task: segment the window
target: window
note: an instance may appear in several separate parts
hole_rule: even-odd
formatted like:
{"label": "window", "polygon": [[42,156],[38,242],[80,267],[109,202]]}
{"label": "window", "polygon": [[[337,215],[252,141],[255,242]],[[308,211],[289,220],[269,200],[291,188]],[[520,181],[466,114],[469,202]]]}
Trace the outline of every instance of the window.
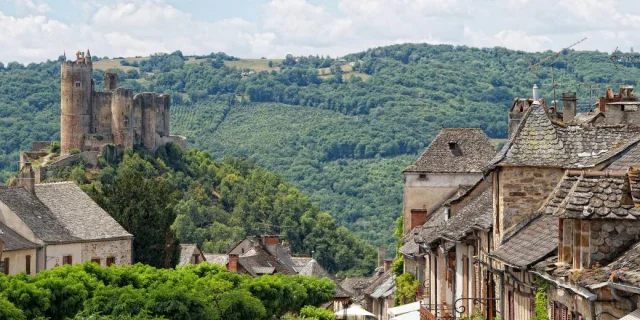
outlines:
{"label": "window", "polygon": [[78,88],[82,87],[81,86],[81,82],[80,81],[76,81],[75,83],[75,87]]}
{"label": "window", "polygon": [[66,255],[68,256],[63,256],[62,262],[64,266],[66,264],[71,264],[73,263],[72,258],[72,256],[70,255]]}
{"label": "window", "polygon": [[200,262],[200,255],[198,254],[193,254],[192,259],[193,259],[193,263],[195,264],[199,264]]}
{"label": "window", "polygon": [[427,178],[427,175],[425,174],[419,174],[419,179],[424,180],[428,179]]}
{"label": "window", "polygon": [[106,260],[106,266],[109,266],[115,263],[115,258],[113,257],[107,257]]}
{"label": "window", "polygon": [[9,273],[9,258],[5,258],[3,264],[3,273],[6,275],[10,274]]}
{"label": "window", "polygon": [[101,259],[99,258],[93,258],[92,257],[91,262],[96,263],[99,265],[101,264]]}
{"label": "window", "polygon": [[27,275],[30,275],[31,273],[31,255],[27,255],[26,258],[26,262],[25,271]]}

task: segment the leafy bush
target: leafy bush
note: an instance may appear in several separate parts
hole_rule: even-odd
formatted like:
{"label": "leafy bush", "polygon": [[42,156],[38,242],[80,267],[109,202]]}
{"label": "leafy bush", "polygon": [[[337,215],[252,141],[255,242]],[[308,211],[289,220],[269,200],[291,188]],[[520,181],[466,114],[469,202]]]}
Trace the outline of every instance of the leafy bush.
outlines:
{"label": "leafy bush", "polygon": [[312,306],[307,306],[302,308],[300,312],[300,316],[304,319],[323,320],[335,320],[336,318],[333,312],[329,310]]}
{"label": "leafy bush", "polygon": [[81,151],[77,148],[73,148],[68,152],[72,155],[81,153]]}
{"label": "leafy bush", "polygon": [[396,306],[414,302],[416,297],[417,291],[419,284],[414,276],[408,273],[405,273],[395,278],[396,287],[396,291],[394,297],[394,303]]}
{"label": "leafy bush", "polygon": [[209,320],[248,319],[265,320],[287,313],[299,313],[309,303],[317,306],[330,300],[335,292],[332,281],[311,277],[278,275],[255,278],[226,271],[222,266],[205,263],[175,269],[159,269],[140,264],[128,267],[114,266],[103,268],[94,263],[88,262],[84,264],[67,265],[44,271],[32,277],[28,277],[23,274],[9,277],[0,275],[0,319],[87,319],[105,320],[110,319],[200,319]]}

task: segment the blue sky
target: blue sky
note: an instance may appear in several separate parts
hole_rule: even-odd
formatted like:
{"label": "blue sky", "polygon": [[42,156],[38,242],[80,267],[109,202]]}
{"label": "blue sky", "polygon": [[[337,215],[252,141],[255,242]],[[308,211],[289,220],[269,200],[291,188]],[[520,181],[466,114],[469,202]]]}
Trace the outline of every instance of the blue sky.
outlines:
{"label": "blue sky", "polygon": [[240,57],[282,57],[289,53],[296,55],[316,54],[338,56],[378,46],[409,42],[443,43],[481,47],[501,46],[526,51],[557,50],[584,37],[590,38],[575,49],[611,51],[618,47],[626,51],[640,40],[640,7],[632,0],[228,0],[135,0],[131,1],[65,0],[0,0],[0,61],[30,62],[56,58],[60,53],[89,48],[95,56],[130,56],[181,50],[186,54],[203,54],[222,51]]}

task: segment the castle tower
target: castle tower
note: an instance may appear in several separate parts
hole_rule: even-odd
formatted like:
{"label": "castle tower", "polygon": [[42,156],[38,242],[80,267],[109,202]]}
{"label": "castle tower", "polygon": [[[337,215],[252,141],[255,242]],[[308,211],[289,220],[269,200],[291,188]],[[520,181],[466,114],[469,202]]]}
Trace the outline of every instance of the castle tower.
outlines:
{"label": "castle tower", "polygon": [[87,57],[79,52],[76,54],[77,58],[76,62],[68,61],[62,62],[61,69],[61,154],[68,154],[72,149],[76,148],[82,150],[84,146],[84,140],[85,136],[89,131],[91,120],[92,80],[92,65],[90,56]]}
{"label": "castle tower", "polygon": [[133,126],[134,122],[133,113],[133,89],[118,88],[113,90],[111,103],[112,121],[113,144],[120,145],[126,147],[132,147],[134,143]]}

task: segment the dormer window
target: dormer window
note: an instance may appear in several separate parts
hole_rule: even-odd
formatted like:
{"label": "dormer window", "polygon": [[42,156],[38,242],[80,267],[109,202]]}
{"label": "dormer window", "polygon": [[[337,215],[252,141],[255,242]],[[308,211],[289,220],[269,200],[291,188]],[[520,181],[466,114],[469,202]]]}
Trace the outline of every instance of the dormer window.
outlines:
{"label": "dormer window", "polygon": [[453,141],[448,142],[449,150],[450,150],[454,156],[462,156],[462,153],[460,147],[458,143]]}

